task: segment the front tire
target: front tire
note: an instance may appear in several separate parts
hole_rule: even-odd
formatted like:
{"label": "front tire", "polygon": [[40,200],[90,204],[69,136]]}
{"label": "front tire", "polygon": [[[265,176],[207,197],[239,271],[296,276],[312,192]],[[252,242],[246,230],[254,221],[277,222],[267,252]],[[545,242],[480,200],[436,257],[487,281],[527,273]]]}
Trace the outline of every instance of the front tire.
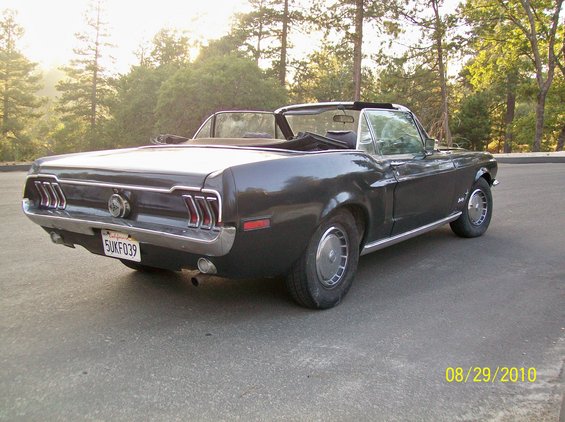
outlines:
{"label": "front tire", "polygon": [[463,208],[461,216],[456,220],[450,223],[451,228],[455,234],[462,237],[471,238],[480,236],[485,233],[489,225],[492,216],[493,204],[490,186],[484,178],[479,178],[473,186]]}
{"label": "front tire", "polygon": [[338,210],[320,224],[310,240],[306,249],[303,254],[293,266],[286,279],[286,286],[293,299],[300,305],[314,309],[325,309],[333,307],[339,304],[350,288],[357,268],[359,256],[359,236],[355,220],[348,210]]}

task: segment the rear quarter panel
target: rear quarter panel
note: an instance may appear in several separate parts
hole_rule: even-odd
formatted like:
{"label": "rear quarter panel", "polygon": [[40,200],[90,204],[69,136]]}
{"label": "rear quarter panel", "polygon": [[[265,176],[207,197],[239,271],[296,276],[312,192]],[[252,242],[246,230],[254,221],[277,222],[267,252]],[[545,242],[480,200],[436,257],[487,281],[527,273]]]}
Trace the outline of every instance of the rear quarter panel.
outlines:
{"label": "rear quarter panel", "polygon": [[[384,166],[366,154],[352,151],[333,151],[292,155],[284,159],[253,163],[230,168],[234,188],[233,195],[226,192],[227,198],[225,223],[237,225],[237,236],[229,258],[236,260],[242,276],[247,272],[254,275],[276,275],[285,273],[304,251],[310,238],[321,221],[337,208],[344,206],[356,207],[361,211],[366,227],[366,240],[387,236],[390,232],[392,212],[392,197],[394,178],[388,166]],[[257,218],[271,218],[271,228],[243,232],[243,221]],[[211,186],[215,184],[213,176],[205,184]],[[220,176],[227,183],[227,172]]]}

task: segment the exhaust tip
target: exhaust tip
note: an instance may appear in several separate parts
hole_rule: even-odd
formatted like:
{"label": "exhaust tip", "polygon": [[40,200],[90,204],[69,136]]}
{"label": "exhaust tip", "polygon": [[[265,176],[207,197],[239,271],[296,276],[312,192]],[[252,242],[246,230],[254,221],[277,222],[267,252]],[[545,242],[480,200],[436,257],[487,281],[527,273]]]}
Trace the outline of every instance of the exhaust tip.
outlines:
{"label": "exhaust tip", "polygon": [[53,243],[58,244],[63,244],[65,243],[62,236],[59,234],[55,232],[51,232],[50,235],[50,237]]}
{"label": "exhaust tip", "polygon": [[211,261],[206,258],[199,258],[197,263],[198,269],[201,273],[206,274],[216,274],[217,270],[215,266]]}

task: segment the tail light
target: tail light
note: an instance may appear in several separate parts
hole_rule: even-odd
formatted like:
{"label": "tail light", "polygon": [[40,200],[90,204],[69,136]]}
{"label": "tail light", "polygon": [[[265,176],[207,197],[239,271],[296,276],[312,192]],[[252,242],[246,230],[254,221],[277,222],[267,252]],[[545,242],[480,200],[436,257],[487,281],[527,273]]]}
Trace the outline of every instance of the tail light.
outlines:
{"label": "tail light", "polygon": [[185,194],[183,198],[187,208],[188,214],[188,227],[199,228],[209,230],[218,226],[221,222],[221,218],[218,198],[211,195],[201,195]]}
{"label": "tail light", "polygon": [[66,198],[59,184],[55,182],[43,181],[38,180],[33,183],[39,195],[40,201],[39,205],[43,208],[54,209],[64,209],[67,203]]}

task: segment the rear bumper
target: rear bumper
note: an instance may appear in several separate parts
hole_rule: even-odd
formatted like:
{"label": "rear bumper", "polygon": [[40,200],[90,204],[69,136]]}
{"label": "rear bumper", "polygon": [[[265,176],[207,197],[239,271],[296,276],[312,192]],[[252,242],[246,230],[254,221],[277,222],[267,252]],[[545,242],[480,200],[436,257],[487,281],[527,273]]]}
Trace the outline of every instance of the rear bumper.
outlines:
{"label": "rear bumper", "polygon": [[22,203],[23,211],[30,220],[46,229],[52,229],[86,235],[95,235],[97,230],[106,229],[114,230],[129,234],[138,241],[169,249],[201,255],[212,256],[223,256],[229,253],[234,243],[237,228],[228,226],[208,231],[188,228],[182,229],[148,225],[141,227],[133,226],[126,220],[114,218],[110,219],[89,215],[72,215],[62,210],[39,210],[30,208],[28,200],[24,199]]}

